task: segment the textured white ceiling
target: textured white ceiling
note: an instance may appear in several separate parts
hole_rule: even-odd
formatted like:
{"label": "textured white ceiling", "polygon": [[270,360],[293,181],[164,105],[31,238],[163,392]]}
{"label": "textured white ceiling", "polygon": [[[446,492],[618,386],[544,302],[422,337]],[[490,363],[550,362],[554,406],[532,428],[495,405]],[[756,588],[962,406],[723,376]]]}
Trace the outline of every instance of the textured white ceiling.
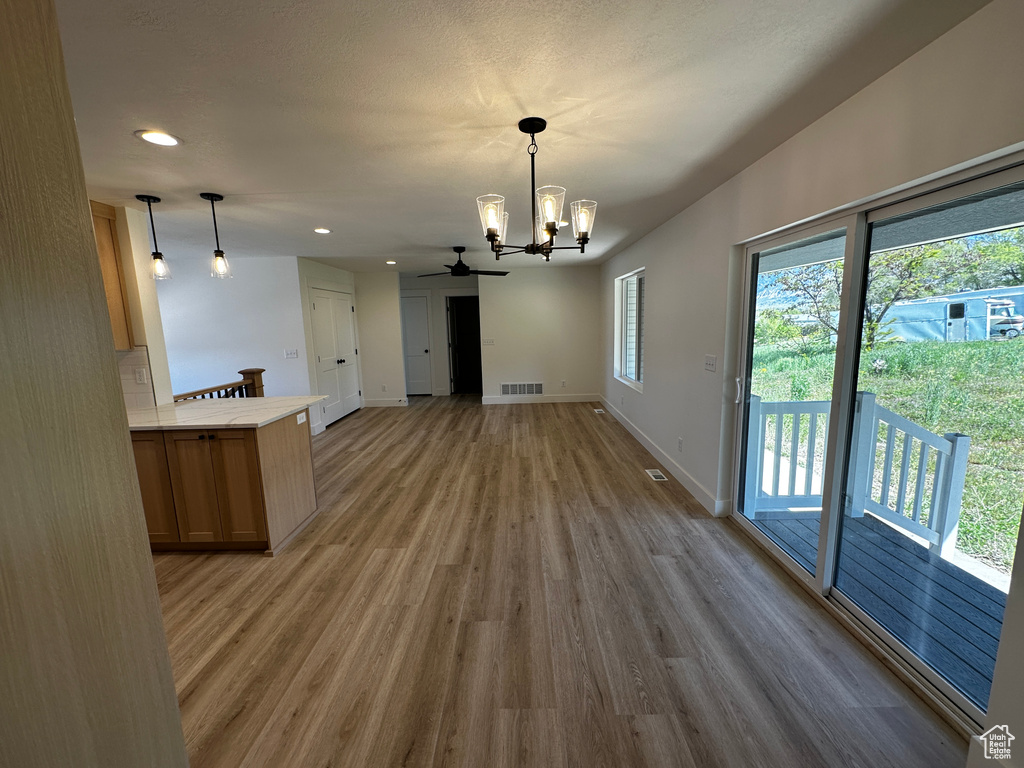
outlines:
{"label": "textured white ceiling", "polygon": [[[154,206],[161,249],[170,261],[208,258],[213,245],[209,206],[197,193],[210,190],[226,195],[218,210],[222,247],[231,256],[303,255],[355,271],[379,271],[393,257],[402,271],[434,271],[456,243],[468,246],[466,262],[485,268],[494,264],[478,224],[475,197],[495,191],[508,197],[511,242],[522,242],[528,234],[529,188],[528,139],[515,128],[519,118],[534,114],[548,119],[548,130],[538,137],[538,183],[567,186],[567,202],[587,197],[599,201],[594,238],[585,256],[556,254],[557,264],[598,262],[621,250],[985,4],[986,0],[550,0],[546,1],[384,0],[366,2],[215,0],[56,0],[90,196],[109,203],[134,205],[137,192],[159,195],[165,201]],[[132,135],[139,128],[159,128],[183,139],[172,149],[149,146]],[[536,263],[534,256],[503,258],[502,268]],[[333,229],[327,237],[312,233],[316,225]]]}

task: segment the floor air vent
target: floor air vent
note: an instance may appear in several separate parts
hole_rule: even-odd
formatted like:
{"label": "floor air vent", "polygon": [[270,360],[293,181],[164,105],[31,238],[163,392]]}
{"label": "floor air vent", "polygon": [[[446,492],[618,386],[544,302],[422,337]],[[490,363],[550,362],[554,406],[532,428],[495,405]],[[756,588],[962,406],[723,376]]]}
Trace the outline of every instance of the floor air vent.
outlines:
{"label": "floor air vent", "polygon": [[501,383],[501,395],[543,395],[543,383]]}
{"label": "floor air vent", "polygon": [[647,469],[646,472],[653,480],[658,481],[667,481],[668,478],[658,469]]}
{"label": "floor air vent", "polygon": [[604,414],[606,410],[598,408],[596,409],[594,409],[595,414]]}

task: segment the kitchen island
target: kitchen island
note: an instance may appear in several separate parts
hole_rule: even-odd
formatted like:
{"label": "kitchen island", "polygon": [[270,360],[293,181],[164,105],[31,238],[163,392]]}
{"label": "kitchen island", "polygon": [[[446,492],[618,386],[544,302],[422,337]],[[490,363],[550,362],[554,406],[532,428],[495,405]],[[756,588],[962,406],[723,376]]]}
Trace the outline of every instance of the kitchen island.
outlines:
{"label": "kitchen island", "polygon": [[128,409],[128,419],[152,550],[263,550],[270,555],[277,554],[316,517],[317,507],[312,462],[308,407],[324,398],[320,396],[296,397],[217,398],[185,401],[155,408]]}

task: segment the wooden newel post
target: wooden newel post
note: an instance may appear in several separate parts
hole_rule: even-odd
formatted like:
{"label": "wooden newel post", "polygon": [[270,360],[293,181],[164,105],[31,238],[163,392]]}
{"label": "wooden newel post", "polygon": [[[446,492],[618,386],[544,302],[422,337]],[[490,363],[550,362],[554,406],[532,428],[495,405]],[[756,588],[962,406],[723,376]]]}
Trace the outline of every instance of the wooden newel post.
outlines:
{"label": "wooden newel post", "polygon": [[243,378],[247,380],[244,386],[245,397],[264,397],[264,387],[262,378],[262,374],[266,370],[262,368],[250,368],[248,369],[243,369],[238,372]]}

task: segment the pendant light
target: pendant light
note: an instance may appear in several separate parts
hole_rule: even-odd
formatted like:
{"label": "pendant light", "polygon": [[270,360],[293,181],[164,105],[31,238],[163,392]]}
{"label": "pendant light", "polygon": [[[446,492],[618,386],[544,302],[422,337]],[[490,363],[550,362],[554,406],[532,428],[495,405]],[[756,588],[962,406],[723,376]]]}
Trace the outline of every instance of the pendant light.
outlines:
{"label": "pendant light", "polygon": [[232,277],[229,264],[219,244],[219,236],[216,218],[215,203],[224,200],[223,195],[210,192],[200,193],[200,197],[211,202],[216,246],[211,264],[211,277],[222,279]]}
{"label": "pendant light", "polygon": [[147,204],[147,208],[149,213],[153,243],[151,274],[152,278],[158,280],[169,279],[172,277],[170,269],[158,247],[151,205],[160,202],[161,198],[154,196],[141,194],[136,196],[136,199]]}

